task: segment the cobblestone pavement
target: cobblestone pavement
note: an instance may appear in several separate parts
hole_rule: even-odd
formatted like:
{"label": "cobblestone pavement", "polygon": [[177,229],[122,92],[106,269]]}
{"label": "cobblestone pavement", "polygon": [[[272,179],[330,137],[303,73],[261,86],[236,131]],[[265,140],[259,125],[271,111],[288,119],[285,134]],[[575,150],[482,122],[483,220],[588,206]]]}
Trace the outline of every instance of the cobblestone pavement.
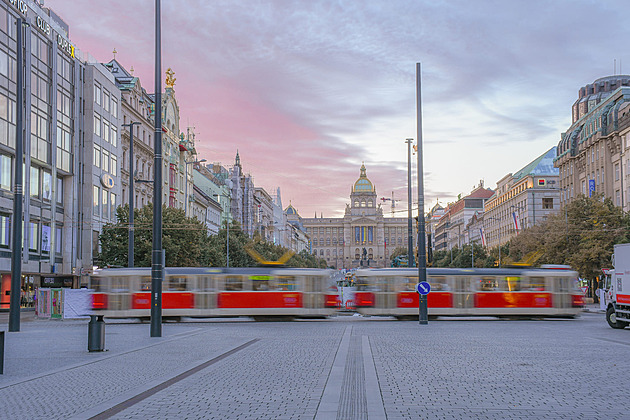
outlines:
{"label": "cobblestone pavement", "polygon": [[454,419],[483,418],[494,419],[627,419],[630,407],[627,391],[630,387],[630,330],[609,329],[602,313],[590,312],[575,320],[502,321],[490,318],[441,319],[422,326],[415,321],[396,321],[384,318],[340,317],[327,320],[274,323],[257,323],[244,320],[164,324],[162,338],[149,338],[149,324],[113,323],[106,324],[106,346],[110,351],[103,353],[87,353],[87,321],[47,321],[23,323],[20,333],[6,333],[5,375],[0,375],[0,418],[20,419],[93,418],[140,419]]}

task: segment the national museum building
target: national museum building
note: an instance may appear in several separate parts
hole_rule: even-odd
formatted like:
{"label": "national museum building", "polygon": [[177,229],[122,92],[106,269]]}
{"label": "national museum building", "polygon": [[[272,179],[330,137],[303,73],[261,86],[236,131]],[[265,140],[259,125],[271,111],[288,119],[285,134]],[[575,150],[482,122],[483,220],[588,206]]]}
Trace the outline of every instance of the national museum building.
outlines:
{"label": "national museum building", "polygon": [[285,211],[288,217],[298,217],[310,237],[311,252],[327,261],[328,266],[339,269],[344,268],[348,269],[359,267],[390,267],[390,261],[389,255],[397,247],[407,247],[408,219],[404,217],[384,217],[382,208],[378,200],[376,190],[371,181],[367,178],[365,164],[360,167],[360,176],[353,186],[350,195],[350,204],[346,204],[345,215],[341,218],[300,218],[295,209],[290,205]]}

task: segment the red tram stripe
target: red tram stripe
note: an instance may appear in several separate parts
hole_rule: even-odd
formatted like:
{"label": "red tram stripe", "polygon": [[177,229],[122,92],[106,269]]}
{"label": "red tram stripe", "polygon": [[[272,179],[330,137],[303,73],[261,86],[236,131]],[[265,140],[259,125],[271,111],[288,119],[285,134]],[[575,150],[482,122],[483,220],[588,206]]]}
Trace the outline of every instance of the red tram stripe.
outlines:
{"label": "red tram stripe", "polygon": [[479,292],[475,294],[475,308],[531,308],[548,308],[552,307],[552,298],[551,293],[511,292]]}
{"label": "red tram stripe", "polygon": [[[162,295],[162,309],[190,309],[194,308],[194,294],[190,292],[164,292]],[[151,305],[151,296],[150,292],[141,292],[132,294],[132,309],[150,309]]]}
{"label": "red tram stripe", "polygon": [[[453,302],[452,293],[446,292],[430,292],[427,298],[427,307],[438,308],[453,308]],[[416,292],[399,292],[397,298],[397,307],[402,308],[417,308],[419,304],[419,294]]]}
{"label": "red tram stripe", "polygon": [[218,308],[298,308],[303,307],[302,292],[284,292],[223,292],[219,293]]}

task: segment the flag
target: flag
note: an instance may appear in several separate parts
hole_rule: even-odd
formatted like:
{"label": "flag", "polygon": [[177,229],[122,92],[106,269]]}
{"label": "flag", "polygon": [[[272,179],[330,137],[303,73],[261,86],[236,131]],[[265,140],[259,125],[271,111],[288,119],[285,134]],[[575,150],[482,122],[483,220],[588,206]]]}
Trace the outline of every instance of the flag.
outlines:
{"label": "flag", "polygon": [[518,214],[516,211],[512,213],[515,229],[517,234],[519,233],[520,229],[520,227]]}
{"label": "flag", "polygon": [[483,227],[482,227],[478,230],[480,230],[480,233],[482,245],[484,247],[486,247],[486,242],[485,233]]}

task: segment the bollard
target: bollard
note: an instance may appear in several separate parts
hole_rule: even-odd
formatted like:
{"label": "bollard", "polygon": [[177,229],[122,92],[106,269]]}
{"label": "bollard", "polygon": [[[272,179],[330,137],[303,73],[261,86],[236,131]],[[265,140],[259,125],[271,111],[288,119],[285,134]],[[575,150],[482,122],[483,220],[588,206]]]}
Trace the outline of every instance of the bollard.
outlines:
{"label": "bollard", "polygon": [[0,374],[3,374],[4,356],[4,341],[5,333],[4,331],[0,331]]}
{"label": "bollard", "polygon": [[91,352],[104,351],[105,331],[105,325],[103,315],[90,315],[90,320],[88,324],[88,351]]}

